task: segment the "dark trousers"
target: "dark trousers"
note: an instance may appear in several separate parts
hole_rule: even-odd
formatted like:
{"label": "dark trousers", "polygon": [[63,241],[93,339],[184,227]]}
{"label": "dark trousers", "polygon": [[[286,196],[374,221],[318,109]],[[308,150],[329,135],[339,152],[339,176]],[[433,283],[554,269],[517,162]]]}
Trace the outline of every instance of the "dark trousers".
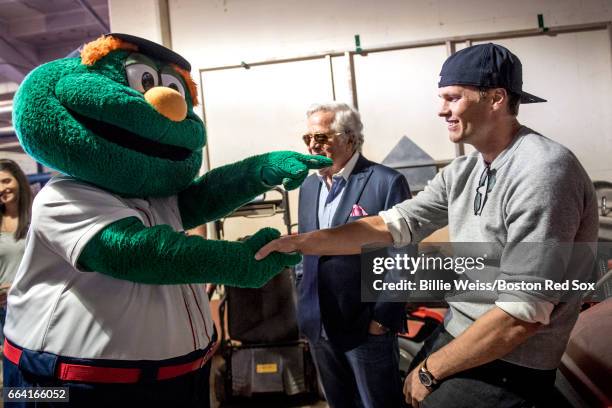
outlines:
{"label": "dark trousers", "polygon": [[100,384],[73,382],[66,382],[52,378],[37,376],[24,371],[4,357],[3,363],[4,381],[4,387],[69,387],[69,402],[50,403],[46,402],[32,403],[20,402],[5,402],[5,407],[57,407],[61,408],[74,407],[93,407],[102,406],[106,407],[133,406],[203,407],[209,408],[209,385],[210,361],[200,369],[185,375],[168,380],[147,382],[132,384]]}
{"label": "dark trousers", "polygon": [[6,318],[7,309],[6,306],[1,306],[0,309],[0,346],[4,341],[4,339],[3,328],[5,324]]}
{"label": "dark trousers", "polygon": [[[520,408],[549,406],[554,387],[555,375],[555,370],[540,370],[516,365],[500,360],[495,360],[481,366],[462,372],[443,380],[439,387],[424,399],[420,407],[427,408],[505,408],[515,407]],[[424,345],[411,364],[410,371],[428,356],[450,342],[455,339],[440,326],[427,340]]]}
{"label": "dark trousers", "polygon": [[356,348],[348,351],[342,351],[335,346],[329,340],[321,338],[312,348],[315,362],[319,373],[326,397],[331,408],[375,408],[400,407],[402,399],[402,387],[399,370],[399,352],[396,334],[389,334],[378,336],[368,335],[367,340]]}

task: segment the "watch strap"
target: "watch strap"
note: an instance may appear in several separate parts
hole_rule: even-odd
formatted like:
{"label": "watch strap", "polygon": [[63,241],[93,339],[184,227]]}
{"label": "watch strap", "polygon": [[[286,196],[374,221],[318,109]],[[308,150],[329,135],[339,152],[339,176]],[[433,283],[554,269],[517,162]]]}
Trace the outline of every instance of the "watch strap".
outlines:
{"label": "watch strap", "polygon": [[439,383],[439,382],[432,373],[428,370],[427,365],[427,361],[429,357],[428,355],[423,362],[419,370],[423,373],[429,378],[430,378],[432,383],[430,387],[433,388],[440,384]]}

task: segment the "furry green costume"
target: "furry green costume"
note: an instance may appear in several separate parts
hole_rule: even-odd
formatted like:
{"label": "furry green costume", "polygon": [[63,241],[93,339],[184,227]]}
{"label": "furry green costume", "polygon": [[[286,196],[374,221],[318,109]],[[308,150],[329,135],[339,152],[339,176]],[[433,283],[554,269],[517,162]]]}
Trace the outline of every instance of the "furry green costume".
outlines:
{"label": "furry green costume", "polygon": [[[28,352],[49,354],[59,362],[81,357],[92,366],[92,375],[58,377],[65,381],[97,382],[101,377],[110,382],[131,382],[122,376],[100,375],[96,361],[103,358],[105,367],[120,359],[119,367],[140,367],[140,361],[164,366],[179,361],[209,349],[214,342],[207,302],[191,283],[216,283],[258,288],[286,266],[299,262],[300,255],[277,254],[256,262],[253,255],[263,245],[279,236],[278,231],[266,227],[244,242],[215,241],[186,235],[181,231],[223,217],[279,183],[292,190],[300,185],[310,169],[332,165],[330,159],[291,152],[267,153],[212,170],[197,179],[206,137],[202,121],[193,112],[194,88],[188,75],[191,66],[177,54],[147,40],[117,33],[101,40],[102,50],[93,61],[85,62],[86,57],[56,60],[37,68],[25,79],[14,99],[14,124],[22,146],[36,160],[67,175],[50,180],[35,202],[28,260],[22,263],[9,304],[8,340]],[[156,318],[168,325],[177,320],[192,333],[166,333],[154,327]],[[122,214],[140,214],[118,218],[103,226],[89,222],[87,217],[107,217],[115,210]],[[66,270],[66,278],[40,261],[51,256]],[[148,344],[140,351],[133,335],[159,343],[160,351]],[[139,327],[139,319],[143,318],[142,330],[152,333],[125,333],[127,326]],[[66,240],[73,239],[76,244],[64,251],[62,236],[56,232],[66,231]],[[97,214],[90,197],[99,197],[101,212]],[[114,343],[114,336],[120,336],[126,350]],[[94,299],[95,293],[108,297],[108,301]],[[21,367],[24,362],[17,358],[21,371],[34,370]],[[71,337],[61,341],[56,333]],[[54,378],[60,374],[44,372]],[[150,204],[152,210],[140,209]]]}
{"label": "furry green costume", "polygon": [[[144,98],[141,92],[130,87],[126,75],[125,61],[134,53],[120,50],[111,52],[91,66],[83,65],[78,57],[58,60],[39,67],[24,81],[15,98],[15,127],[22,146],[34,158],[47,166],[120,195],[128,197],[164,196],[178,194],[180,214],[186,229],[221,218],[279,183],[290,189],[297,188],[306,177],[309,169],[330,166],[330,159],[290,152],[276,152],[253,157],[213,170],[194,180],[201,165],[203,147],[206,137],[202,121],[193,111],[191,95],[187,95],[188,115],[183,121],[175,122],[159,114]],[[162,227],[146,228],[134,218],[118,222],[101,231],[86,247],[79,261],[85,268],[123,279],[156,284],[195,282],[222,283],[239,286],[261,286],[284,267],[299,262],[299,256],[278,254],[263,261],[255,261],[252,256],[259,247],[278,236],[277,232],[266,228],[244,243],[205,240],[197,237],[188,237]],[[168,65],[149,56],[160,71]]]}

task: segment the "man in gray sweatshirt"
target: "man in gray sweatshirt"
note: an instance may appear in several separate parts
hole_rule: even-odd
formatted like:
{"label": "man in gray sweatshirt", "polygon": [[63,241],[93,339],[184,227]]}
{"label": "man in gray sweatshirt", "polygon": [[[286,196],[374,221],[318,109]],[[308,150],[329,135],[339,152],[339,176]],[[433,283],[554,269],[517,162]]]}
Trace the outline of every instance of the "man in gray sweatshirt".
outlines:
{"label": "man in gray sweatshirt", "polygon": [[[592,243],[597,241],[598,220],[596,199],[591,181],[576,157],[565,147],[520,124],[517,119],[519,103],[546,102],[522,90],[522,68],[519,58],[504,47],[494,44],[481,44],[463,49],[447,59],[440,74],[439,93],[441,104],[439,115],[445,120],[451,142],[472,144],[477,152],[458,158],[436,175],[423,192],[389,210],[344,226],[276,240],[261,249],[256,258],[262,258],[273,251],[323,255],[359,253],[363,245],[374,242],[384,242],[398,246],[418,242],[437,229],[448,225],[450,242],[495,243],[500,249],[494,256],[501,261],[497,271],[506,281],[541,282],[552,269],[556,282],[571,277],[587,282],[592,269],[583,252],[563,249],[572,243]],[[405,400],[414,406],[429,407],[488,407],[541,405],[554,386],[555,372],[580,308],[580,296],[562,298],[559,291],[500,291],[495,300],[479,299],[476,291],[465,301],[450,301],[444,326],[428,339],[404,385]],[[517,246],[526,242],[533,252],[522,255]],[[552,245],[553,249],[544,255],[543,245]]]}

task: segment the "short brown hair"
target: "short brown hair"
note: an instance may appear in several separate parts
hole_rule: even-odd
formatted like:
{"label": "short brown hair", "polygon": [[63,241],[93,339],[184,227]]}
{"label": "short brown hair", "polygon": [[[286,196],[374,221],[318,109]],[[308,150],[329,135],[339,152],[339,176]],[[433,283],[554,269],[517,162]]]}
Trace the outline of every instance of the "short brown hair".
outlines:
{"label": "short brown hair", "polygon": [[507,89],[508,97],[508,105],[509,113],[513,116],[517,116],[519,112],[519,110],[521,99],[521,95],[511,92]]}
{"label": "short brown hair", "polygon": [[[508,112],[513,116],[518,116],[519,108],[521,100],[521,95],[511,92],[508,88],[504,88],[508,96]],[[486,97],[487,91],[494,88],[479,87],[478,89],[480,98]]]}

